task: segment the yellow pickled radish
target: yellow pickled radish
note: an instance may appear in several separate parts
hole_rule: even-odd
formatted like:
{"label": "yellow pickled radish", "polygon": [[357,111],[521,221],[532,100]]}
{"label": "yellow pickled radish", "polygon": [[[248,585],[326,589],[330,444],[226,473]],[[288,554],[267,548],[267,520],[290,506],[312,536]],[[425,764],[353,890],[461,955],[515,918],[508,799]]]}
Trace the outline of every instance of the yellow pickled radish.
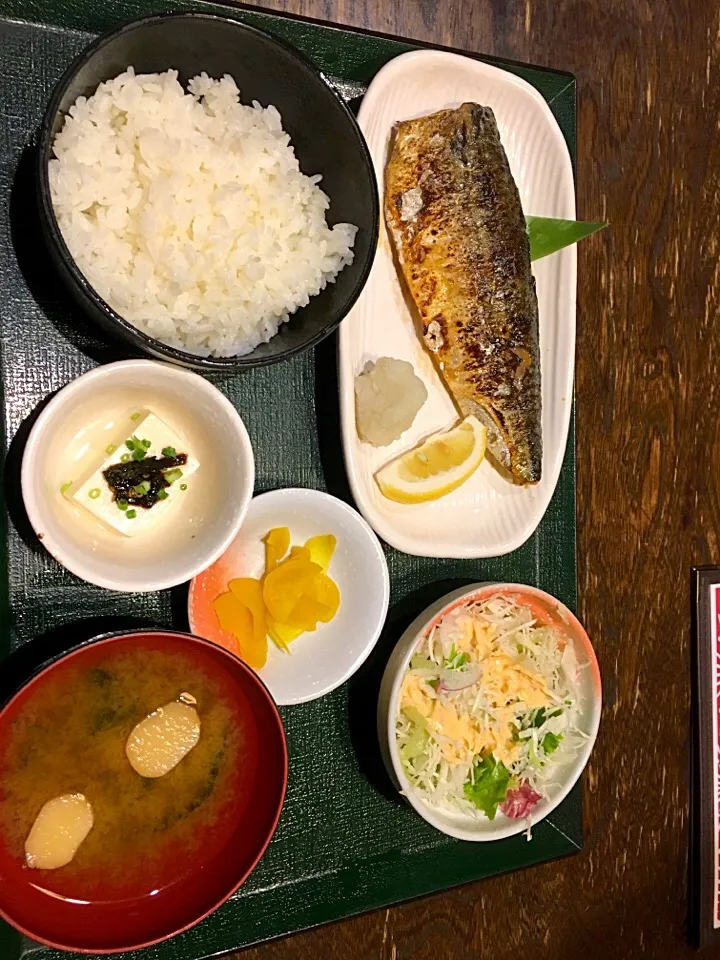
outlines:
{"label": "yellow pickled radish", "polygon": [[299,628],[303,631],[314,631],[317,627],[317,623],[326,611],[326,608],[312,595],[304,594],[298,601],[286,622],[287,626],[294,628]]}
{"label": "yellow pickled radish", "polygon": [[222,630],[236,638],[240,657],[257,670],[266,664],[268,637],[283,650],[290,653],[289,645],[303,633],[316,630],[319,622],[328,622],[336,615],[340,601],[339,589],[327,573],[337,544],[336,537],[330,533],[310,537],[304,545],[291,546],[290,530],[286,527],[277,527],[270,530],[263,539],[265,546],[265,570],[262,578],[238,578],[229,582],[228,591],[214,600],[214,608]]}
{"label": "yellow pickled radish", "polygon": [[291,653],[288,643],[280,633],[276,630],[274,622],[268,617],[266,619],[268,630],[268,635],[275,644],[286,653]]}
{"label": "yellow pickled radish", "polygon": [[310,552],[310,558],[312,562],[316,563],[322,568],[323,572],[327,573],[337,542],[336,536],[330,534],[313,536],[305,542],[305,546]]}
{"label": "yellow pickled radish", "polygon": [[264,666],[267,659],[267,639],[260,644],[255,637],[253,618],[251,612],[231,591],[217,597],[214,603],[214,608],[222,630],[227,632],[234,636],[238,643],[238,649],[239,655],[247,664],[255,669],[259,669]]}
{"label": "yellow pickled radish", "polygon": [[265,574],[271,572],[285,556],[290,546],[290,532],[288,527],[278,527],[270,530],[264,539],[265,547]]}
{"label": "yellow pickled radish", "polygon": [[340,601],[340,592],[336,583],[326,574],[321,574],[316,580],[314,585],[315,591],[315,598],[324,611],[318,619],[326,623],[333,619],[339,609]]}
{"label": "yellow pickled radish", "polygon": [[288,559],[301,559],[309,562],[312,558],[309,549],[305,546],[298,546],[296,545],[291,548]]}
{"label": "yellow pickled radish", "polygon": [[253,627],[250,611],[246,609],[230,591],[217,596],[213,604],[221,629],[232,634],[237,637],[245,632],[252,633]]}
{"label": "yellow pickled radish", "polygon": [[255,643],[259,645],[266,644],[267,629],[266,618],[266,610],[263,598],[263,587],[261,581],[253,578],[238,578],[229,583],[230,590],[234,595],[250,612],[253,619],[253,631]]}
{"label": "yellow pickled radish", "polygon": [[300,598],[307,590],[315,577],[322,572],[320,567],[302,556],[287,559],[264,578],[263,587],[263,598],[268,612],[274,620],[281,623],[285,622]]}
{"label": "yellow pickled radish", "polygon": [[302,627],[291,627],[286,624],[277,622],[268,616],[268,631],[270,636],[281,648],[290,654],[289,644],[300,636],[304,631]]}

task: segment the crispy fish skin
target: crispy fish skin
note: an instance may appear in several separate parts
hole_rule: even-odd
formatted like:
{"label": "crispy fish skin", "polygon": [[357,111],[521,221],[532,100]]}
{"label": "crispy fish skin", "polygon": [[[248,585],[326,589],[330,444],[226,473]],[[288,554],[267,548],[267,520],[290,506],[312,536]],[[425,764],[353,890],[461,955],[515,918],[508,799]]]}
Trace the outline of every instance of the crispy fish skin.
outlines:
{"label": "crispy fish skin", "polygon": [[385,212],[387,225],[405,281],[419,312],[425,342],[434,355],[442,377],[463,415],[474,415],[488,427],[488,447],[495,460],[510,473],[514,482],[525,484],[540,481],[542,458],[540,364],[537,303],[525,218],[492,110],[472,102],[459,107],[396,124],[386,171]]}

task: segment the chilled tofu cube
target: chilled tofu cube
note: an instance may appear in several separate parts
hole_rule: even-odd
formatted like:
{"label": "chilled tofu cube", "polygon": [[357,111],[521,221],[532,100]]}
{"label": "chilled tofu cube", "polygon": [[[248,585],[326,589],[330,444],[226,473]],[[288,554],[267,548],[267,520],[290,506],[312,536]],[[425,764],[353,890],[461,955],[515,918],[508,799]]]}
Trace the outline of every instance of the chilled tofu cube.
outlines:
{"label": "chilled tofu cube", "polygon": [[167,512],[180,507],[182,499],[187,496],[188,481],[200,465],[189,449],[187,442],[151,411],[146,411],[141,417],[131,423],[131,428],[126,439],[132,441],[133,437],[150,442],[146,448],[146,457],[161,457],[163,448],[172,447],[179,453],[187,454],[187,463],[177,469],[182,471],[182,476],[166,488],[167,498],[157,501],[150,509],[132,504],[129,510],[121,511],[114,498],[114,494],[103,474],[106,469],[121,462],[121,457],[131,453],[124,441],[110,454],[103,450],[97,468],[77,482],[73,482],[65,495],[111,528],[128,537],[140,535],[156,525]]}

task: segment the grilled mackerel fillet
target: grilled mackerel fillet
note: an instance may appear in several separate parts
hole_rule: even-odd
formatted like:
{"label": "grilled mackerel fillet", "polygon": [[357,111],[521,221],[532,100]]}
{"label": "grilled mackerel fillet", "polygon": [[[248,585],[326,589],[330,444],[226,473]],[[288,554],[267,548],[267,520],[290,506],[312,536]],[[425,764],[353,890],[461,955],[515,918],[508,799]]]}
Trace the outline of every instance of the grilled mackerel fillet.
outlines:
{"label": "grilled mackerel fillet", "polygon": [[419,312],[424,339],[455,402],[464,415],[474,415],[488,427],[487,445],[492,457],[521,485],[540,481],[542,457],[540,369],[537,302],[526,225],[517,188],[512,177],[492,109],[467,102],[458,108],[396,124],[386,171],[385,216],[404,278]]}

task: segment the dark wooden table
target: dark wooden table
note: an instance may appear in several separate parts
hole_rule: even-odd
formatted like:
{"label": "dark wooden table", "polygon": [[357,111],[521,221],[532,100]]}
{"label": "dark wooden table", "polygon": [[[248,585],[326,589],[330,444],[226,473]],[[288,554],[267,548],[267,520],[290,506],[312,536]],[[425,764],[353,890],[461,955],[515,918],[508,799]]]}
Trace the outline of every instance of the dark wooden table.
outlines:
{"label": "dark wooden table", "polygon": [[598,958],[676,960],[694,955],[686,941],[689,731],[689,567],[720,560],[720,336],[715,325],[720,305],[720,1],[711,0],[290,0],[265,0],[266,7],[572,71],[578,79],[578,217],[611,221],[612,228],[579,248],[577,383],[577,444],[580,614],[594,640],[603,675],[606,702],[599,739],[584,781],[586,838],[582,855],[313,931],[245,952],[242,960],[366,960],[493,960]]}

